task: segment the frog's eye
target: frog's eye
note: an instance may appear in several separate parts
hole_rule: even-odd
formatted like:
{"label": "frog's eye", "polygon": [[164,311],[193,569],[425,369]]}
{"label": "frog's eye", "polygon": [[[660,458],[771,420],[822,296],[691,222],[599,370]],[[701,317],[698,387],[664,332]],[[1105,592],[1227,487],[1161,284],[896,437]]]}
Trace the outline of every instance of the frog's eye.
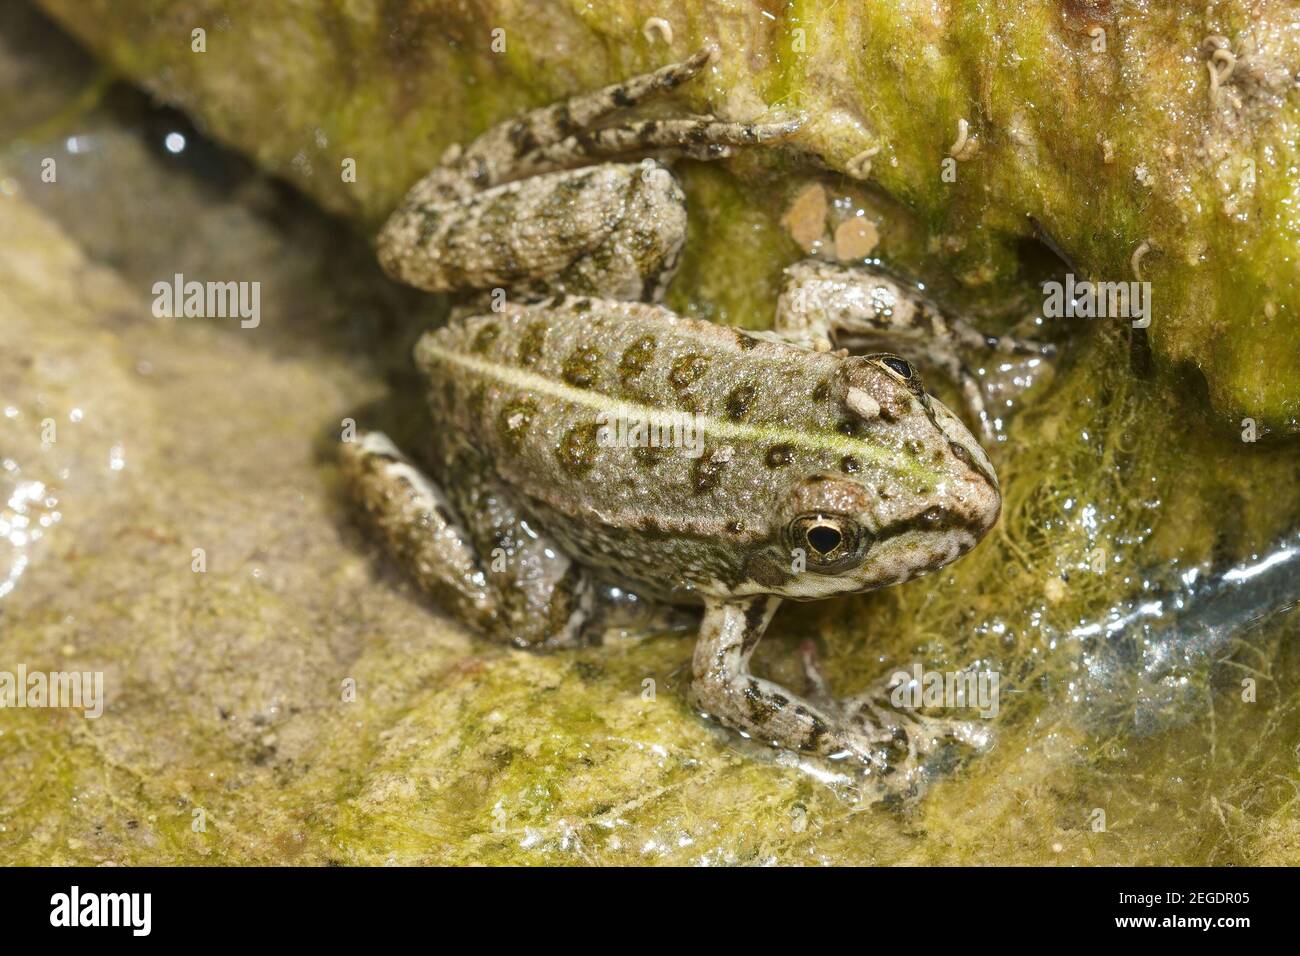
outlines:
{"label": "frog's eye", "polygon": [[802,550],[807,557],[808,568],[819,573],[834,573],[859,564],[870,543],[870,535],[854,521],[842,516],[817,513],[797,516],[786,529],[789,547]]}
{"label": "frog's eye", "polygon": [[907,360],[897,355],[890,353],[880,353],[867,357],[904,384],[912,391],[918,395],[923,394],[924,388],[919,371]]}

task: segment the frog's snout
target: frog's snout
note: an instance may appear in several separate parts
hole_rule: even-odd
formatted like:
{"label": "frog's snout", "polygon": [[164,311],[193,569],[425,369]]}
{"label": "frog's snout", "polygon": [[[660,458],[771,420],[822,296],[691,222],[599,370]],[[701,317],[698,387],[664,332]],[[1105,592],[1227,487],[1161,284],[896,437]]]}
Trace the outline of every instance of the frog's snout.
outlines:
{"label": "frog's snout", "polygon": [[928,402],[932,418],[948,447],[948,471],[951,477],[948,510],[962,517],[966,527],[976,542],[995,526],[1000,515],[1002,503],[999,483],[993,466],[986,452],[958,417],[937,399],[929,397]]}

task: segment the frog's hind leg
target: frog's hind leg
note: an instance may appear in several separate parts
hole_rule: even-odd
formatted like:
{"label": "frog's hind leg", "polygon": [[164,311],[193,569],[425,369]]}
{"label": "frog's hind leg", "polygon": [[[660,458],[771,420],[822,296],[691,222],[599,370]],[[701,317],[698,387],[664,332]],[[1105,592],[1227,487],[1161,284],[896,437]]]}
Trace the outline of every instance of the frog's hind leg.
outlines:
{"label": "frog's hind leg", "polygon": [[594,125],[616,110],[633,107],[654,94],[673,89],[697,75],[712,57],[714,48],[706,47],[683,61],[537,109],[493,126],[462,150],[454,150],[444,162],[457,169],[478,188],[487,188],[512,178],[521,159],[534,151],[548,148]]}
{"label": "frog's hind leg", "polygon": [[[378,260],[393,277],[429,291],[442,292],[499,287],[523,292],[529,299],[564,291],[618,299],[657,298],[673,268],[685,228],[684,200],[665,166],[648,160],[640,165],[608,161],[646,153],[710,160],[728,155],[733,147],[763,143],[789,134],[802,119],[768,123],[725,122],[708,115],[636,120],[605,126],[597,125],[615,110],[633,106],[649,95],[675,87],[696,74],[709,56],[704,50],[684,62],[531,112],[491,128],[466,148],[450,150],[441,164],[413,186],[379,233],[377,245]],[[644,259],[641,288],[632,288],[622,275],[606,282],[601,273],[610,254]],[[583,256],[583,281],[550,281]],[[620,176],[627,201],[604,188]],[[584,197],[580,192],[589,183],[593,190]]]}
{"label": "frog's hind leg", "polygon": [[435,292],[503,289],[513,298],[532,302],[558,293],[624,300],[656,300],[675,270],[687,230],[686,199],[670,170],[651,159],[639,163],[611,164],[561,171],[509,183],[466,198],[424,206],[413,218],[396,213],[379,237],[379,261],[390,274],[409,285]]}
{"label": "frog's hind leg", "polygon": [[441,489],[410,463],[382,432],[365,433],[341,446],[341,465],[350,495],[356,499],[396,560],[411,574],[420,588],[447,612],[482,632],[491,632],[498,625],[499,609],[467,535],[460,527]]}
{"label": "frog's hind leg", "polygon": [[803,121],[799,117],[768,123],[747,123],[723,121],[710,116],[692,115],[667,119],[644,119],[575,134],[548,146],[534,150],[518,158],[514,174],[526,176],[569,167],[597,159],[639,154],[677,155],[699,160],[711,160],[729,157],[736,146],[757,145],[781,139],[798,129]]}
{"label": "frog's hind leg", "polygon": [[458,521],[456,508],[440,487],[401,454],[384,434],[370,431],[341,446],[341,462],[346,484],[391,554],[413,578],[422,591],[447,612],[483,634],[521,646],[560,646],[576,642],[591,610],[591,588],[586,575],[547,540],[532,535],[504,496],[491,490],[484,494],[476,524],[494,523],[498,530],[484,559],[482,535]]}
{"label": "frog's hind leg", "polygon": [[728,147],[758,143],[790,133],[799,121],[763,124],[728,123],[709,116],[693,116],[664,120],[645,120],[598,128],[613,112],[637,106],[649,97],[674,89],[696,76],[712,58],[716,48],[707,46],[684,60],[526,113],[493,126],[458,153],[448,157],[448,163],[481,190],[514,179],[569,167],[595,159],[656,150],[677,150],[696,158],[714,158],[725,155]]}

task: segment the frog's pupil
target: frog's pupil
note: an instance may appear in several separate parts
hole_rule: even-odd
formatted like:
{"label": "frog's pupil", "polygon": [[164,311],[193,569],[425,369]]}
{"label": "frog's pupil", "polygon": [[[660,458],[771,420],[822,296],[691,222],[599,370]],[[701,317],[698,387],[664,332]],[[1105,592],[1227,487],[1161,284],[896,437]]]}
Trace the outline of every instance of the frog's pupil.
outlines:
{"label": "frog's pupil", "polygon": [[820,554],[825,555],[835,550],[840,544],[842,540],[842,535],[837,529],[823,524],[810,529],[807,534],[808,541],[812,548]]}

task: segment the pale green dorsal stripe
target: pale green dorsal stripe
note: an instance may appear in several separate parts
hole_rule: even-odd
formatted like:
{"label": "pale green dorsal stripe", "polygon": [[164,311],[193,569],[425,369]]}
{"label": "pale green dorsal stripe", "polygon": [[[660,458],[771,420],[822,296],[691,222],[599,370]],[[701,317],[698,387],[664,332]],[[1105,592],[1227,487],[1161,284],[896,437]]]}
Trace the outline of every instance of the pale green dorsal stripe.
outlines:
{"label": "pale green dorsal stripe", "polygon": [[[518,367],[488,360],[441,347],[428,339],[420,343],[420,352],[439,361],[457,365],[518,391],[547,397],[618,417],[666,426],[683,413],[615,398],[601,393],[569,385]],[[936,483],[943,479],[939,473],[894,451],[844,435],[829,433],[811,433],[783,427],[728,421],[700,414],[696,420],[704,433],[719,439],[731,439],[763,445],[788,444],[812,450],[856,456],[915,480]]]}

